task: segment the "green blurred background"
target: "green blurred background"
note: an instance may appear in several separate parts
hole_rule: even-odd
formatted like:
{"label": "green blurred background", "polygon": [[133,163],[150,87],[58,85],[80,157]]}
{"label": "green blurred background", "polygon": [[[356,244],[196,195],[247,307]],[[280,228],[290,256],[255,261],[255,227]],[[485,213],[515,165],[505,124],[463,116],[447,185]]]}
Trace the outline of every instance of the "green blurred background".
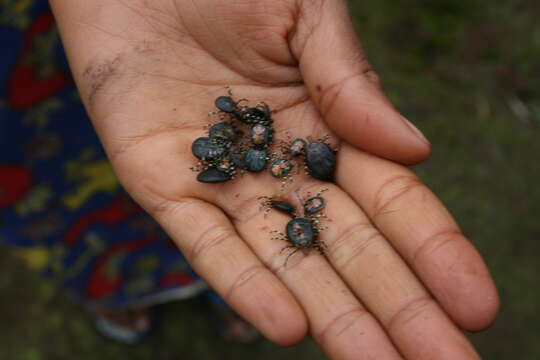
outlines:
{"label": "green blurred background", "polygon": [[[540,1],[420,0],[382,1],[365,0],[351,4],[354,21],[370,59],[382,78],[386,91],[401,111],[424,131],[433,144],[433,157],[414,169],[445,203],[487,261],[500,291],[502,306],[498,319],[490,330],[469,335],[484,359],[540,359],[540,275],[539,271],[540,199],[540,166],[538,158],[540,151],[540,28],[537,24],[540,14]],[[202,306],[196,300],[162,306],[158,329],[142,344],[130,347],[114,344],[97,335],[79,308],[13,256],[2,251],[0,255],[0,359],[16,360],[65,359],[240,359],[325,359],[319,349],[309,340],[295,347],[282,349],[262,340],[252,345],[235,345],[222,340],[216,333]]]}

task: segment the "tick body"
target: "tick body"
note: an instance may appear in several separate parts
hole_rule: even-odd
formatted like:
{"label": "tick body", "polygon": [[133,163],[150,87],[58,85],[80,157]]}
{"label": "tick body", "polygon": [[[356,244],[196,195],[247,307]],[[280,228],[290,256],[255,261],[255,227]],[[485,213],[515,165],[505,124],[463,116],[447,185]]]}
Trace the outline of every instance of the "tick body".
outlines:
{"label": "tick body", "polygon": [[323,197],[319,196],[315,196],[308,199],[304,202],[304,210],[305,214],[312,214],[317,212],[321,210],[325,207],[325,200]]}
{"label": "tick body", "polygon": [[288,175],[292,169],[293,165],[290,160],[283,159],[280,159],[273,161],[270,166],[269,171],[272,176],[276,178],[282,178]]}
{"label": "tick body", "polygon": [[317,232],[313,225],[312,221],[306,218],[295,218],[288,222],[286,228],[286,234],[288,241],[297,247],[306,248],[310,248],[317,235]]}
{"label": "tick body", "polygon": [[294,206],[288,202],[282,200],[278,200],[274,197],[262,196],[257,199],[265,199],[261,203],[261,209],[264,209],[265,215],[272,209],[274,209],[290,215],[295,216],[296,210]]}
{"label": "tick body", "polygon": [[304,139],[298,138],[293,140],[290,144],[289,150],[292,156],[297,156],[304,155],[306,149],[307,143]]}
{"label": "tick body", "polygon": [[249,138],[253,145],[259,148],[266,148],[272,142],[273,134],[273,129],[268,126],[260,124],[256,124],[251,127],[249,134]]}
{"label": "tick body", "polygon": [[255,107],[247,108],[241,111],[239,120],[240,120],[247,124],[255,124],[270,125],[271,121],[270,111],[268,105],[265,103],[260,103]]}
{"label": "tick body", "polygon": [[208,137],[202,137],[195,140],[192,144],[192,152],[194,156],[201,160],[210,160],[217,159],[224,155],[226,151],[226,148],[214,142]]}
{"label": "tick body", "polygon": [[283,201],[274,200],[270,200],[270,206],[273,208],[286,213],[290,214],[294,214],[296,210],[295,210],[294,206],[287,202]]}
{"label": "tick body", "polygon": [[219,96],[219,97],[215,99],[215,105],[219,110],[224,112],[227,113],[233,113],[237,111],[237,103],[229,96]]}
{"label": "tick body", "polygon": [[204,170],[198,174],[197,179],[199,182],[208,183],[220,183],[225,182],[231,179],[231,175],[226,172],[221,171],[216,168],[210,168],[205,170]]}
{"label": "tick body", "polygon": [[233,141],[237,136],[237,131],[232,124],[224,122],[218,123],[212,126],[209,131],[209,137],[214,140],[220,142],[224,143]]}
{"label": "tick body", "polygon": [[229,159],[235,167],[241,169],[246,169],[245,153],[232,151],[229,154]]}
{"label": "tick body", "polygon": [[235,165],[231,160],[229,156],[228,156],[226,157],[225,157],[216,165],[216,169],[222,172],[224,172],[228,174],[232,177],[234,176],[235,170]]}
{"label": "tick body", "polygon": [[252,148],[247,151],[245,156],[246,170],[253,172],[258,172],[262,171],[265,167],[267,160],[268,156],[266,151],[254,149]]}
{"label": "tick body", "polygon": [[334,151],[325,143],[321,141],[313,141],[306,147],[306,166],[310,175],[315,178],[320,180],[329,181],[333,179],[333,177],[336,165],[336,156]]}
{"label": "tick body", "polygon": [[316,249],[319,253],[324,254],[324,249],[326,248],[326,244],[322,241],[318,239],[318,236],[320,229],[317,222],[308,217],[298,217],[288,221],[286,228],[286,233],[281,235],[282,237],[277,239],[285,240],[291,244],[282,249],[281,252],[285,250],[292,249],[292,250],[287,256],[285,260],[284,266],[286,266],[289,259],[292,255],[301,250],[306,254],[311,248]]}

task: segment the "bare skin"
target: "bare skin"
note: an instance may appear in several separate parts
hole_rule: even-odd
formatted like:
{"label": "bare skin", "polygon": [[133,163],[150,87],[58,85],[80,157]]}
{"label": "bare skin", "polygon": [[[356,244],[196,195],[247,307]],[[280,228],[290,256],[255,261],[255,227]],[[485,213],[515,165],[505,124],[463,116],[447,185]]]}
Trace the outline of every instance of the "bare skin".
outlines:
{"label": "bare skin", "polygon": [[[419,163],[429,155],[430,145],[387,101],[364,57],[349,20],[345,3],[340,0],[171,0],[167,1],[119,0],[51,0],[81,96],[122,184],[171,236],[194,268],[234,309],[272,341],[282,345],[296,344],[309,332],[331,359],[479,359],[476,353],[459,329],[479,330],[490,325],[498,309],[498,295],[482,259],[435,196],[403,164]],[[318,138],[328,134],[340,148],[335,186],[300,175],[286,187],[283,195],[291,200],[327,187],[325,212],[332,221],[320,237],[327,245],[326,258],[315,252],[295,254],[284,269],[284,257],[278,255],[284,243],[271,240],[270,230],[284,229],[288,217],[273,211],[266,215],[259,208],[259,196],[280,193],[280,183],[267,174],[248,174],[232,182],[215,185],[198,183],[189,168],[196,162],[189,149],[193,140],[202,135],[215,97],[226,94],[225,85],[231,85],[235,97],[267,102],[273,108],[276,134]]]}

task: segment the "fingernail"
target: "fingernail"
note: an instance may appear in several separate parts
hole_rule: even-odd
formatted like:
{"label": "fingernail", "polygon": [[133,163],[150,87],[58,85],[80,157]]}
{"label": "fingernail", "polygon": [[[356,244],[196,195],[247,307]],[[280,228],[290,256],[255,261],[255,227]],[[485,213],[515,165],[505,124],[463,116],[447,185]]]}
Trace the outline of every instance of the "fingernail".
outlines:
{"label": "fingernail", "polygon": [[406,118],[402,116],[402,120],[403,119],[405,123],[409,128],[416,136],[418,138],[423,142],[428,145],[430,145],[430,143],[429,141],[420,130],[407,119]]}

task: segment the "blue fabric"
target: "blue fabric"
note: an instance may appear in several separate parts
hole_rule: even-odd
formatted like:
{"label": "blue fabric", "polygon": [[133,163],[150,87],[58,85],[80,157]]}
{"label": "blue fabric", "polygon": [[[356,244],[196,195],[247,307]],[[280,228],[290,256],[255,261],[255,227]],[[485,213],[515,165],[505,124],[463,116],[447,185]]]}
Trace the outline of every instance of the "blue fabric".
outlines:
{"label": "blue fabric", "polygon": [[132,201],[119,185],[82,105],[71,78],[52,15],[46,1],[22,1],[6,0],[0,16],[0,39],[3,45],[0,64],[0,241],[12,247],[14,253],[76,296],[82,302],[111,307],[131,306],[142,301],[151,304],[152,298],[161,299],[191,296],[204,287],[202,282],[157,224]]}

